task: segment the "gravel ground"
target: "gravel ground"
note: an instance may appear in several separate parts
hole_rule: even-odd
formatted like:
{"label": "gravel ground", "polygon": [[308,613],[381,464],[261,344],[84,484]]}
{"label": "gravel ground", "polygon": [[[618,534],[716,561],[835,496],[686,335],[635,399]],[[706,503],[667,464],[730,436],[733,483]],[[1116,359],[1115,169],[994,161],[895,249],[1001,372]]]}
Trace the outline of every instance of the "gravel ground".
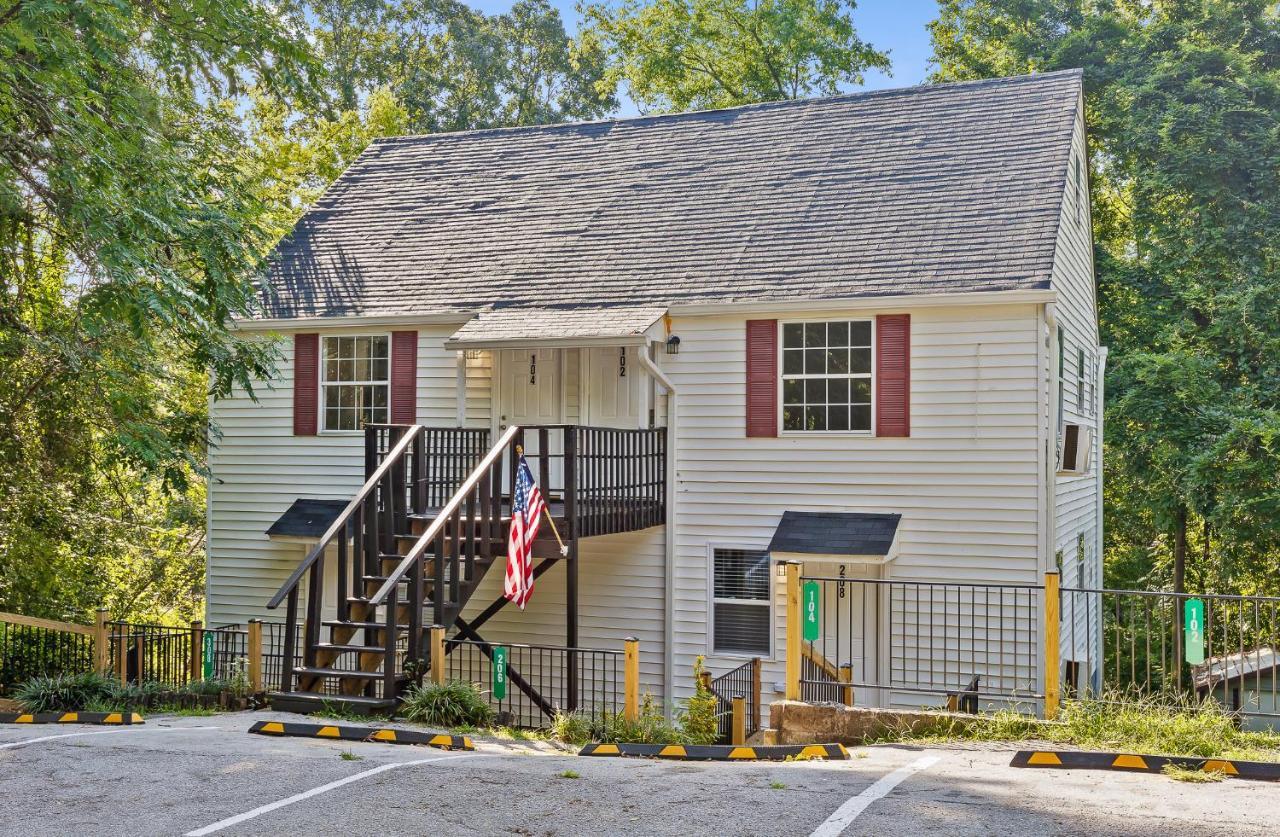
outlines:
{"label": "gravel ground", "polygon": [[[1007,767],[1014,746],[975,749],[893,746],[859,748],[848,762],[758,763],[704,763],[575,757],[544,743],[478,741],[475,753],[450,753],[427,748],[246,735],[251,722],[264,719],[299,720],[294,716],[242,713],[203,718],[151,718],[142,728],[0,726],[0,834],[169,835],[196,832],[233,834],[578,835],[810,835],[839,809],[866,807],[847,823],[846,834],[1274,834],[1274,813],[1280,809],[1280,786],[1235,780],[1191,786],[1158,776],[1082,771],[1017,770]],[[938,761],[901,778],[895,771],[929,757]]]}

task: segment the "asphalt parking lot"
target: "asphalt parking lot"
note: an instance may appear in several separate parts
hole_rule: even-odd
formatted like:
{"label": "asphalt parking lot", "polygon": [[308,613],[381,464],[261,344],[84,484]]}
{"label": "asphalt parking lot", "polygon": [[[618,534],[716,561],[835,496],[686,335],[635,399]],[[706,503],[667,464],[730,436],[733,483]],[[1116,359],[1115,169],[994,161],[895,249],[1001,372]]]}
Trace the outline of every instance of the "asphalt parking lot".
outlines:
{"label": "asphalt parking lot", "polygon": [[1027,834],[1275,834],[1280,785],[1234,780],[1205,785],[1180,784],[1160,776],[1009,769],[1010,747],[965,749],[888,746],[858,748],[847,762],[707,763],[576,757],[547,745],[478,740],[476,752],[449,752],[422,747],[254,736],[245,732],[255,720],[297,718],[269,713],[242,713],[203,718],[152,718],[138,727],[0,726],[0,834],[119,835],[248,834],[643,835]]}

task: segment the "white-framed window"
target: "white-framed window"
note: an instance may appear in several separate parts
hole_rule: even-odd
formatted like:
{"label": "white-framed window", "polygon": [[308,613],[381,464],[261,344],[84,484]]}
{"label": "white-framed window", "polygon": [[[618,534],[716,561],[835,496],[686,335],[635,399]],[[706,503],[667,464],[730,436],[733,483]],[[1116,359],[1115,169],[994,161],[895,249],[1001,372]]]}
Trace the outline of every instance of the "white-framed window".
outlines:
{"label": "white-framed window", "polygon": [[867,319],[782,323],[781,356],[781,427],[783,432],[870,432],[872,427],[873,381],[873,320]]}
{"label": "white-framed window", "polygon": [[321,368],[321,392],[320,405],[323,430],[327,432],[361,431],[365,423],[387,423],[389,415],[390,363],[390,340],[388,334],[352,336],[326,336],[322,337]]}
{"label": "white-framed window", "polygon": [[771,568],[769,553],[764,550],[712,547],[712,602],[711,649],[714,654],[771,657],[772,639]]}
{"label": "white-framed window", "polygon": [[1086,362],[1086,353],[1084,348],[1077,348],[1077,355],[1076,383],[1077,387],[1077,410],[1084,415],[1087,403],[1087,390],[1088,382]]}

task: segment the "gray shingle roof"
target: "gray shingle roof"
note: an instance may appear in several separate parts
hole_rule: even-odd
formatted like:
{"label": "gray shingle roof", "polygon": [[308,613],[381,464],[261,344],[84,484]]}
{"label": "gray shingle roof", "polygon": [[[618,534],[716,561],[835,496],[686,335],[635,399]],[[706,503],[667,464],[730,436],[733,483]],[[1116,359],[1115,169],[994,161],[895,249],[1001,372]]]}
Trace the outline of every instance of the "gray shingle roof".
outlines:
{"label": "gray shingle roof", "polygon": [[520,340],[532,340],[552,337],[563,340],[631,337],[641,335],[662,317],[667,309],[659,306],[616,306],[607,308],[589,307],[566,309],[541,309],[505,307],[483,312],[466,323],[447,340],[446,348],[464,348],[468,345],[477,346]]}
{"label": "gray shingle roof", "polygon": [[813,512],[785,511],[768,548],[770,552],[804,553],[809,554],[886,556],[892,547],[901,516],[897,514],[847,512]]}
{"label": "gray shingle roof", "polygon": [[601,122],[394,138],[374,142],[299,222],[273,253],[265,317],[432,313],[481,309],[496,303],[531,306],[658,304],[1047,288],[1081,76],[1076,70],[1006,79],[918,87],[694,113]]}
{"label": "gray shingle roof", "polygon": [[319,539],[337,519],[349,501],[320,499],[298,498],[266,531],[267,536],[286,536]]}

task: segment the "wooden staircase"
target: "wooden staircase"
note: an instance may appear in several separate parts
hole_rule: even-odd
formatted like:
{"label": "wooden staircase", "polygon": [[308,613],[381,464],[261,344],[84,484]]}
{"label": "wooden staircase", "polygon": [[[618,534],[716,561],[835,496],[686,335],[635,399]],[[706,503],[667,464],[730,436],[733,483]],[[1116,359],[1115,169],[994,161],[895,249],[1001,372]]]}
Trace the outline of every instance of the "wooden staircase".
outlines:
{"label": "wooden staircase", "polygon": [[[376,424],[366,429],[365,483],[268,603],[269,610],[287,604],[282,671],[272,705],[287,711],[311,712],[331,705],[366,714],[392,710],[405,689],[430,668],[426,631],[434,624],[473,642],[483,643],[477,630],[507,603],[500,598],[467,622],[460,617],[487,574],[496,566],[504,569],[516,462],[527,435],[535,451],[528,455],[567,551],[563,554],[545,526],[533,548],[535,578],[563,559],[566,565],[565,646],[577,646],[577,547],[579,538],[649,528],[665,521],[666,453],[664,429],[633,430],[563,425],[507,428],[492,445],[487,430]],[[550,705],[511,669],[511,681],[539,706]],[[576,702],[576,674],[568,672],[565,687],[570,708]],[[326,561],[336,561],[336,585],[325,589]]]}
{"label": "wooden staircase", "polygon": [[[504,457],[520,430],[513,426],[486,452],[476,443],[483,431],[462,431],[474,436],[466,446],[453,439],[447,456],[431,455],[431,434],[445,432],[416,426],[391,429],[387,451],[360,491],[268,604],[273,608],[287,600],[287,623],[297,626],[300,591],[306,578],[306,612],[302,622],[303,663],[284,673],[279,691],[272,693],[272,706],[288,711],[311,712],[330,705],[365,713],[391,710],[412,678],[411,662],[422,672],[428,666],[423,639],[426,626],[454,624],[492,566],[505,564],[505,534],[510,513],[503,515]],[[332,545],[337,553],[336,618],[322,620],[326,553]],[[441,469],[456,474],[467,471],[444,503],[432,504],[443,496]],[[287,630],[284,660],[295,658],[291,642],[297,630]]]}

